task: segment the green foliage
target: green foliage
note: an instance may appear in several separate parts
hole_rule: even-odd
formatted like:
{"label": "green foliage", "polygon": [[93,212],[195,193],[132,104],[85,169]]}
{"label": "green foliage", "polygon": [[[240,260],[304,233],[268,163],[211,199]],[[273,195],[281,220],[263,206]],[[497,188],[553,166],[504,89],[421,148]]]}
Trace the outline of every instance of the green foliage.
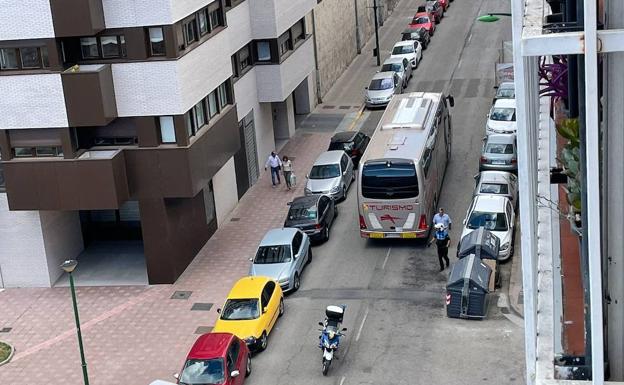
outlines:
{"label": "green foliage", "polygon": [[11,352],[11,348],[8,344],[1,342],[0,343],[0,362],[6,360]]}
{"label": "green foliage", "polygon": [[570,144],[574,147],[579,147],[580,134],[579,123],[578,117],[573,119],[564,119],[557,127],[557,132],[563,137],[568,140]]}
{"label": "green foliage", "polygon": [[581,209],[581,179],[580,156],[580,132],[578,118],[574,119],[564,119],[557,127],[557,132],[564,138],[568,140],[568,142],[561,152],[559,159],[565,170],[564,173],[568,176],[567,191],[567,202],[579,213]]}

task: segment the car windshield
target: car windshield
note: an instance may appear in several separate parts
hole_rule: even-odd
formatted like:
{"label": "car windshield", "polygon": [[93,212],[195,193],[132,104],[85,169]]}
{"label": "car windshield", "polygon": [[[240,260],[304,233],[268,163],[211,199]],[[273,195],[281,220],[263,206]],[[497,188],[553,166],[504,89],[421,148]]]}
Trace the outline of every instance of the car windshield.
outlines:
{"label": "car windshield", "polygon": [[223,360],[219,357],[214,359],[191,359],[187,360],[180,376],[180,384],[196,385],[203,384],[221,384],[225,381]]}
{"label": "car windshield", "polygon": [[508,185],[506,184],[490,183],[482,183],[479,191],[480,193],[493,194],[508,194],[509,192]]}
{"label": "car windshield", "polygon": [[341,150],[349,152],[353,150],[354,143],[352,142],[331,142],[330,145],[328,149],[329,151],[336,150]]}
{"label": "car windshield", "polygon": [[514,153],[512,144],[496,143],[488,143],[486,147],[486,152],[492,154],[512,154]]}
{"label": "car windshield", "polygon": [[371,82],[369,86],[369,90],[381,90],[392,89],[394,85],[393,86],[393,82],[391,78],[385,78],[381,79],[375,79],[371,80]]}
{"label": "car windshield", "polygon": [[488,230],[495,231],[508,231],[507,221],[504,213],[494,213],[482,212],[474,211],[470,216],[467,226],[470,229],[476,229],[480,227],[483,227]]}
{"label": "car windshield", "polygon": [[417,17],[413,19],[412,24],[424,24],[429,23],[429,18],[427,17]]}
{"label": "car windshield", "polygon": [[513,88],[500,88],[497,90],[496,97],[499,98],[507,98],[514,99],[515,97],[515,89]]}
{"label": "car windshield", "polygon": [[327,164],[325,165],[317,165],[313,166],[310,172],[309,177],[311,179],[324,179],[335,178],[340,176],[340,169],[338,164]]}
{"label": "car windshield", "polygon": [[276,245],[272,246],[260,246],[254,259],[254,264],[264,264],[283,263],[291,261],[291,250],[290,245]]}
{"label": "car windshield", "polygon": [[500,121],[515,121],[515,108],[493,108],[490,114],[490,118],[491,120]]}
{"label": "car windshield", "polygon": [[221,319],[226,320],[250,320],[255,319],[259,317],[258,299],[228,299],[221,313]]}
{"label": "car windshield", "polygon": [[361,192],[363,197],[373,199],[401,199],[418,197],[419,191],[417,174],[413,163],[394,163],[378,162],[380,163],[366,164],[363,168],[362,173]]}
{"label": "car windshield", "polygon": [[395,46],[393,49],[392,54],[395,55],[414,53],[414,48],[411,44],[409,45],[403,45]]}
{"label": "car windshield", "polygon": [[390,63],[382,65],[381,70],[381,72],[390,71],[398,72],[399,73],[403,71],[403,65],[400,63]]}
{"label": "car windshield", "polygon": [[317,208],[316,202],[310,205],[305,205],[291,206],[291,207],[288,213],[288,220],[297,221],[312,219],[312,220],[316,219],[317,215]]}

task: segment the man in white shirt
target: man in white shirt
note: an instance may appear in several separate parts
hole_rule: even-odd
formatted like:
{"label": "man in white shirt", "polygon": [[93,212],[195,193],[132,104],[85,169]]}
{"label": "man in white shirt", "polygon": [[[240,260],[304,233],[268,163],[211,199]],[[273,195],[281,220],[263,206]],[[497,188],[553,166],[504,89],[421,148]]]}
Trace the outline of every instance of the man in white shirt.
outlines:
{"label": "man in white shirt", "polygon": [[451,229],[452,221],[449,215],[445,213],[444,209],[440,208],[438,213],[435,214],[433,218],[433,226],[435,227],[436,224],[443,224],[445,228],[449,230]]}
{"label": "man in white shirt", "polygon": [[265,171],[269,166],[271,169],[271,176],[273,188],[277,186],[276,185],[281,183],[280,180],[279,172],[281,168],[282,162],[279,157],[275,152],[271,152],[271,155],[269,156],[265,165]]}

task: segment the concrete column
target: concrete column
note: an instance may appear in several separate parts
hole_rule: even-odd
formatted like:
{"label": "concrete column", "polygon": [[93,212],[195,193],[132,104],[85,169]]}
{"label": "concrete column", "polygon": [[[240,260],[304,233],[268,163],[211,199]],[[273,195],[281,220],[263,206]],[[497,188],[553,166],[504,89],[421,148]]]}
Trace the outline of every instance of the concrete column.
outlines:
{"label": "concrete column", "polygon": [[293,93],[295,105],[294,106],[294,110],[296,114],[308,114],[312,111],[313,107],[314,93],[313,94],[314,86],[312,79],[313,75],[309,75],[296,87]]}
{"label": "concrete column", "polygon": [[273,115],[274,135],[276,140],[284,140],[288,139],[293,135],[295,131],[294,108],[293,98],[291,93],[284,102],[276,102],[272,103]]}

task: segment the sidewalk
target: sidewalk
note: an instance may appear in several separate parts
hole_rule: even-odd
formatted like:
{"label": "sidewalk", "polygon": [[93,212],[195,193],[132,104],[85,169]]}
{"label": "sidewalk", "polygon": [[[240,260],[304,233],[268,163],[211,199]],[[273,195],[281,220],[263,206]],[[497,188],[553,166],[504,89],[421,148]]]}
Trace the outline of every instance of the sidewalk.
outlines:
{"label": "sidewalk", "polygon": [[516,241],[516,248],[514,256],[511,262],[512,263],[509,287],[509,300],[512,310],[520,316],[524,318],[523,293],[522,260],[522,254],[520,248],[520,243],[518,239]]}

